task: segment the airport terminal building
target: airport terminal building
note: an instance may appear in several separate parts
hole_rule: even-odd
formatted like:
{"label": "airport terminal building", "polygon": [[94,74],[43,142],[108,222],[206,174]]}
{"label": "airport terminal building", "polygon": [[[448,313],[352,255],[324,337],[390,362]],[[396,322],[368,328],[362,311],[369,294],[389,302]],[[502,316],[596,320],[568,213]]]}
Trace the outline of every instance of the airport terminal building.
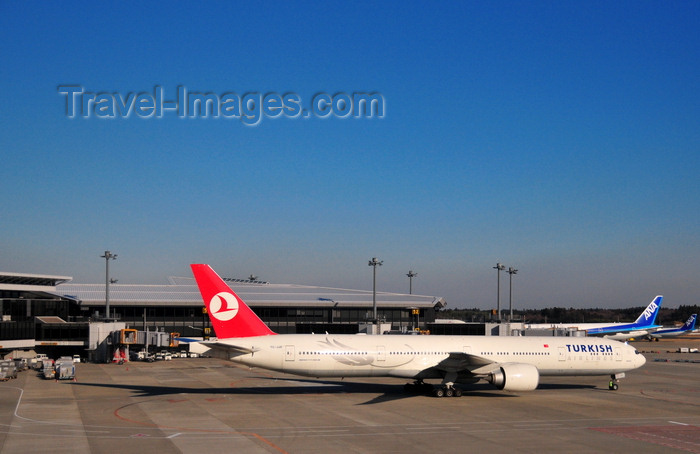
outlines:
{"label": "airport terminal building", "polygon": [[[106,284],[72,284],[72,277],[20,273],[0,272],[0,354],[15,349],[39,349],[55,357],[61,354],[81,354],[89,358],[101,342],[112,343],[107,334],[124,328],[150,332],[175,333],[180,337],[201,338],[213,332],[194,279],[187,277],[170,277],[167,284],[109,284],[110,315],[106,314]],[[359,333],[373,316],[373,295],[371,291],[343,289],[291,284],[278,284],[240,279],[225,279],[234,291],[277,333]],[[377,315],[383,331],[404,332],[425,328],[434,321],[436,312],[447,304],[439,297],[381,292],[377,292]]]}

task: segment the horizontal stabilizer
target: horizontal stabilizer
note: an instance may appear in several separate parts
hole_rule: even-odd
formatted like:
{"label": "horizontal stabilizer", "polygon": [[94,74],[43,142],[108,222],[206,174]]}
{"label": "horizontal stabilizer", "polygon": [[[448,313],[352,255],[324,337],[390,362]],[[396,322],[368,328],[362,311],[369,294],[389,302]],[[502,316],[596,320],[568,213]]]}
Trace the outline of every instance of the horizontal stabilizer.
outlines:
{"label": "horizontal stabilizer", "polygon": [[201,342],[200,345],[204,346],[213,350],[231,352],[242,354],[250,354],[259,351],[259,349],[246,347],[219,342]]}

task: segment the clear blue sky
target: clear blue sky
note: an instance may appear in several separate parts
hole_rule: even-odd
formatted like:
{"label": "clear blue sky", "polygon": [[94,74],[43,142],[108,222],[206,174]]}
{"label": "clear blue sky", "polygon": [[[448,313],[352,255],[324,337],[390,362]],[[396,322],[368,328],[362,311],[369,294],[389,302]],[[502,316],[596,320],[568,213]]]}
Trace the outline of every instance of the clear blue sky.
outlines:
{"label": "clear blue sky", "polygon": [[[189,276],[189,262],[208,262],[222,275],[242,278],[254,273],[267,281],[371,289],[370,257],[385,260],[378,272],[379,290],[408,292],[408,269],[415,270],[414,292],[445,297],[450,307],[495,307],[497,261],[520,269],[514,280],[516,308],[645,306],[656,294],[665,294],[667,306],[698,303],[700,120],[700,3],[696,2],[340,2],[174,2],[61,3],[0,2],[0,179],[3,199],[0,220],[0,271],[71,275],[77,283],[103,282],[105,249],[119,254],[111,273],[123,283],[162,283],[168,275]],[[77,84],[92,93],[140,93],[161,85],[170,99],[181,85],[190,91],[222,93],[296,93],[306,106],[316,93],[379,92],[387,102],[384,118],[265,118],[255,127],[225,118],[96,118],[66,118],[66,99],[56,87]],[[507,306],[507,275],[502,275],[503,306]]]}

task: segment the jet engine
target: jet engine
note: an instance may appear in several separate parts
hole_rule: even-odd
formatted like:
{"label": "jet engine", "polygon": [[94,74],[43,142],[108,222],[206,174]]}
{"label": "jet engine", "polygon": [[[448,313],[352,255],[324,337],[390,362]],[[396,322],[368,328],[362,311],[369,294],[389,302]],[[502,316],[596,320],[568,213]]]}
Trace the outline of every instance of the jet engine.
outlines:
{"label": "jet engine", "polygon": [[515,363],[507,363],[502,365],[497,371],[493,372],[487,380],[498,389],[508,391],[531,391],[537,388],[539,380],[539,374],[538,369],[534,366],[529,364]]}

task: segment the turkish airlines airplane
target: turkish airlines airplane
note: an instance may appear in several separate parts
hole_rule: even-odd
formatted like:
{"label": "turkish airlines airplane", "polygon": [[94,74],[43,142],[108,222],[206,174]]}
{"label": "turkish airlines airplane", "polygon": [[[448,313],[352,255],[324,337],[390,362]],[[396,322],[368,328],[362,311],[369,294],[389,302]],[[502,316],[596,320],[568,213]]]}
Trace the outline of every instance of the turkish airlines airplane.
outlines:
{"label": "turkish airlines airplane", "polygon": [[[287,334],[275,334],[230,288],[209,265],[192,263],[191,267],[218,339],[202,343],[212,354],[244,365],[310,377],[394,377],[414,380],[404,388],[408,391],[432,390],[435,396],[460,396],[462,392],[454,383],[473,383],[484,380],[504,391],[530,391],[537,388],[540,376],[610,375],[609,389],[616,389],[625,372],[641,367],[647,361],[633,346],[602,338],[463,336]],[[434,388],[423,381],[438,378],[443,384]]]}

